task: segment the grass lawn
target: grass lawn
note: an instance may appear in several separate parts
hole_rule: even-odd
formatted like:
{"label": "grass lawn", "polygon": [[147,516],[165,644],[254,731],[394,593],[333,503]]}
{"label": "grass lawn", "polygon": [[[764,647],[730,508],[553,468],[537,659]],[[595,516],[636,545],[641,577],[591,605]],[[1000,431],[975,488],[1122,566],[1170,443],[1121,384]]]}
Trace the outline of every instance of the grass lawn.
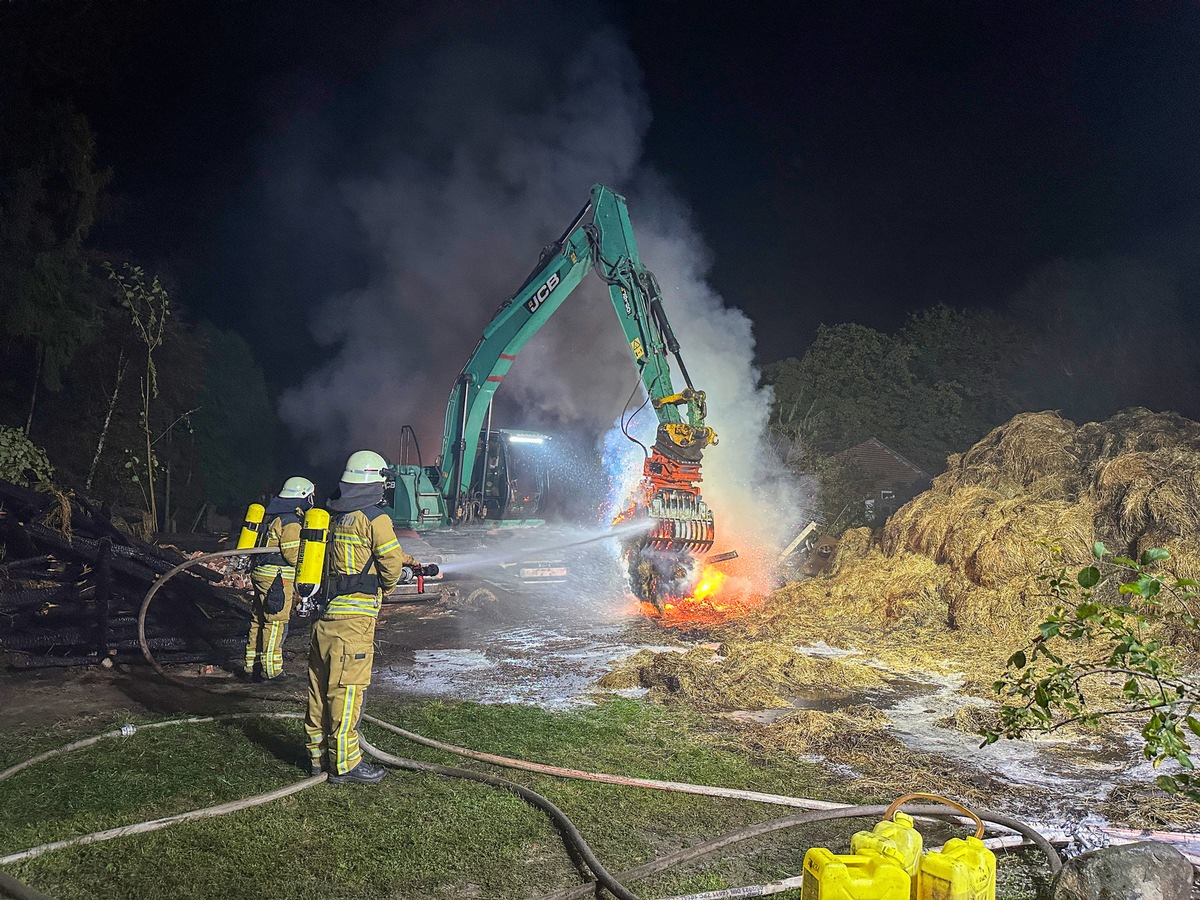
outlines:
{"label": "grass lawn", "polygon": [[[475,783],[394,771],[379,786],[319,786],[259,808],[84,847],[63,849],[8,868],[11,874],[54,898],[351,898],[533,898],[580,881],[556,832],[543,814],[507,792]],[[138,732],[40,763],[0,783],[0,856],[60,839],[249,796],[296,781],[307,774],[300,720],[243,719]],[[431,703],[369,706],[370,713],[430,737],[508,756],[592,770],[839,800],[890,800],[854,795],[852,783],[832,781],[821,767],[781,755],[752,757],[731,749],[730,736],[692,712],[629,700],[615,700],[574,712],[557,714],[522,706]],[[616,874],[673,850],[740,827],[789,814],[786,808],[566,780],[497,769],[421,747],[367,724],[363,732],[375,745],[396,755],[494,772],[544,794],[569,815],[610,872]],[[691,867],[626,885],[643,897],[653,897],[763,882],[799,873],[806,848],[817,844],[845,852],[850,834],[866,822],[817,824],[739,846]],[[110,718],[75,727],[6,735],[0,749],[0,770],[44,750],[124,724],[127,718]],[[1018,860],[1000,859],[1007,876],[1000,897],[1031,898],[1034,892]]]}

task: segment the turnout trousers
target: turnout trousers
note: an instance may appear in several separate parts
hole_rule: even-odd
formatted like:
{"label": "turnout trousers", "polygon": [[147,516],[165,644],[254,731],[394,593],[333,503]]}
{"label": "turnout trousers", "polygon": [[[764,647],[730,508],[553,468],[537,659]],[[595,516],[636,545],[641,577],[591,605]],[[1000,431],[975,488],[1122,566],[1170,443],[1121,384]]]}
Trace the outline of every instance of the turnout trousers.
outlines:
{"label": "turnout trousers", "polygon": [[254,598],[252,603],[251,618],[247,642],[244,667],[247,674],[253,674],[256,663],[260,664],[262,676],[267,679],[272,679],[282,674],[283,660],[282,652],[293,607],[293,583],[289,578],[283,581],[285,601],[282,610],[276,613],[269,613],[267,606],[267,589],[260,587],[256,579],[254,585]]}
{"label": "turnout trousers", "polygon": [[332,773],[344,774],[358,765],[362,758],[357,731],[365,691],[371,679],[376,618],[372,615],[347,615],[318,620],[314,627],[310,647],[308,705],[304,724],[311,763]]}

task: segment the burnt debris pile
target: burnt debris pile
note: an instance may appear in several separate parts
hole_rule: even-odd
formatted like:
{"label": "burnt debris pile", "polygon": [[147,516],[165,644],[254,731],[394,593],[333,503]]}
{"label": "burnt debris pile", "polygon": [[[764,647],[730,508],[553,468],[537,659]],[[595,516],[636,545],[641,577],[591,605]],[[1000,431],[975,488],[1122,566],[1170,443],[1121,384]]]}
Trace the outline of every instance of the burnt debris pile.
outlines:
{"label": "burnt debris pile", "polygon": [[[0,480],[0,659],[11,667],[26,668],[98,664],[105,660],[140,661],[136,619],[143,596],[160,576],[187,558],[178,548],[149,543],[129,532],[124,522],[87,497],[73,491],[35,490]],[[228,585],[227,572],[195,565],[166,584],[149,612],[147,638],[158,659],[171,662],[221,662],[244,643],[243,631],[248,618],[239,590]]]}

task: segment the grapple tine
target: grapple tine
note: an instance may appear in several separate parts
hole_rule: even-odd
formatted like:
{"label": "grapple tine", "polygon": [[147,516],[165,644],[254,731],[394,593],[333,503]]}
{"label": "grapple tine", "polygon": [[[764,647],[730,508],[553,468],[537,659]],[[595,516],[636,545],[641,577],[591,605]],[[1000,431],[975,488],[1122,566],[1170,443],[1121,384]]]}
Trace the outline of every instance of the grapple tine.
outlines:
{"label": "grapple tine", "polygon": [[656,447],[645,462],[641,484],[621,521],[648,520],[648,529],[625,544],[625,554],[634,593],[660,610],[671,596],[686,596],[689,580],[699,568],[692,560],[711,550],[715,537],[715,525],[712,511],[700,494],[698,483],[701,479],[699,463],[680,462],[661,455]]}

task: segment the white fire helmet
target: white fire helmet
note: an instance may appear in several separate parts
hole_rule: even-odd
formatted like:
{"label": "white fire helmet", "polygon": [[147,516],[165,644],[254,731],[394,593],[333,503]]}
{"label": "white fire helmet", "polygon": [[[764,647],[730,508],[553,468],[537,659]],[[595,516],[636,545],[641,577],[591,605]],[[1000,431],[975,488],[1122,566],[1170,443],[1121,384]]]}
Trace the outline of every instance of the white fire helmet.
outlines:
{"label": "white fire helmet", "polygon": [[383,456],[373,451],[367,450],[361,450],[352,454],[347,461],[340,481],[351,483],[363,484],[376,483],[383,483],[387,480],[384,471],[387,467],[387,463]]}
{"label": "white fire helmet", "polygon": [[302,477],[295,476],[287,479],[279,493],[279,498],[292,499],[303,499],[312,496],[315,490],[314,482]]}

